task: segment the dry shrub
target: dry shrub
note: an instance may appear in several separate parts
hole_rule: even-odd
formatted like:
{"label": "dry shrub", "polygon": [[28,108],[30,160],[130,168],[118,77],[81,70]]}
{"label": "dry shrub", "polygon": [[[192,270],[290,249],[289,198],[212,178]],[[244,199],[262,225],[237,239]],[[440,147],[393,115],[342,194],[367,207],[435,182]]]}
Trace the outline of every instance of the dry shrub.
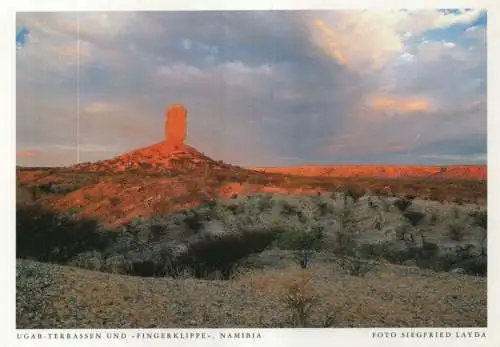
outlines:
{"label": "dry shrub", "polygon": [[265,272],[251,277],[250,279],[252,287],[261,295],[270,295],[279,297],[285,295],[287,292],[289,287],[294,287],[296,286],[309,291],[309,294],[312,294],[312,287],[307,285],[312,278],[313,274],[307,270],[297,269],[293,271],[281,272]]}
{"label": "dry shrub", "polygon": [[[320,297],[312,284],[313,274],[303,269],[285,273],[270,273],[259,276],[252,279],[252,286],[260,295],[270,295],[278,298],[279,302],[283,304],[289,314],[288,318],[284,325],[290,325],[294,327],[300,327],[317,326],[317,323],[313,323],[311,317],[316,309],[323,305],[318,305],[322,301]],[[335,322],[335,310],[332,312],[328,310],[322,313],[324,317],[320,324],[323,327],[329,327]]]}

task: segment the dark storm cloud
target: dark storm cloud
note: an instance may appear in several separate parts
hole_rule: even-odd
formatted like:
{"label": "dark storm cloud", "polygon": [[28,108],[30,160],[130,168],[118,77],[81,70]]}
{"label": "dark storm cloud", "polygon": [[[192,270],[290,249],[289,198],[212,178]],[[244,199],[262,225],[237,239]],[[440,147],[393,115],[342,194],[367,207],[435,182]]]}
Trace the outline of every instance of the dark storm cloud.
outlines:
{"label": "dark storm cloud", "polygon": [[[30,27],[30,44],[18,52],[17,108],[18,148],[65,148],[75,145],[76,116],[80,117],[79,124],[87,160],[107,158],[113,153],[162,140],[161,125],[165,105],[176,102],[185,103],[189,109],[189,142],[214,157],[244,165],[284,165],[291,162],[331,161],[347,157],[353,160],[363,160],[363,151],[377,154],[383,161],[386,141],[416,137],[417,131],[429,131],[427,152],[431,153],[439,143],[437,129],[447,132],[446,119],[455,113],[454,123],[467,134],[466,127],[480,130],[483,114],[476,106],[484,83],[476,54],[457,49],[448,53],[441,47],[426,49],[415,47],[414,63],[398,62],[381,71],[368,73],[346,66],[327,53],[311,33],[311,24],[323,12],[180,12],[25,14],[18,16],[18,24]],[[367,98],[387,91],[397,96],[433,96],[432,103],[440,107],[418,116],[384,119],[366,103]],[[346,41],[369,58],[371,51],[363,52],[366,42]],[[332,145],[345,145],[339,155],[324,150]],[[366,39],[377,41],[377,36],[367,31]],[[340,34],[348,38],[351,30],[347,27]],[[344,139],[351,134],[356,138],[350,142]],[[34,161],[36,157],[26,157],[25,161]],[[463,105],[456,106],[458,97]]]}

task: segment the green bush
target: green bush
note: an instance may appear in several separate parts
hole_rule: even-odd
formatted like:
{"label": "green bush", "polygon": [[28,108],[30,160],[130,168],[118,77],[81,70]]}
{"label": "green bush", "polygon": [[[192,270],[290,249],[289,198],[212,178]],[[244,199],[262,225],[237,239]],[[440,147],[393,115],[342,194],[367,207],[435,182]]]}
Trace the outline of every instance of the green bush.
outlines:
{"label": "green bush", "polygon": [[[373,263],[365,258],[363,254],[369,253],[375,249],[368,250],[366,246],[364,248],[356,242],[353,236],[347,231],[345,229],[336,232],[333,239],[333,243],[330,247],[335,258],[335,262],[339,265],[346,274],[353,276],[363,276],[373,268]],[[376,258],[376,257],[373,253],[373,257]]]}
{"label": "green bush", "polygon": [[397,208],[402,212],[406,211],[412,204],[412,200],[407,198],[406,198],[402,197],[404,198],[399,198],[395,200],[394,199],[393,205]]}
{"label": "green bush", "polygon": [[[141,276],[179,276],[189,272],[194,276],[202,278],[212,277],[217,273],[223,278],[229,278],[234,269],[251,254],[260,252],[271,245],[293,251],[299,267],[306,269],[317,251],[328,250],[349,274],[362,275],[371,268],[369,260],[385,260],[392,263],[403,264],[410,261],[420,267],[443,271],[461,268],[465,273],[486,276],[486,212],[475,211],[469,215],[484,233],[484,240],[479,250],[471,246],[458,248],[452,252],[442,252],[437,245],[424,242],[419,246],[413,238],[414,226],[419,226],[426,215],[407,208],[412,204],[405,202],[398,208],[408,220],[398,231],[401,240],[367,245],[358,245],[354,237],[357,231],[359,215],[347,207],[337,214],[338,220],[332,220],[336,203],[321,196],[281,198],[267,194],[241,197],[222,203],[212,199],[195,209],[155,217],[148,220],[138,219],[121,228],[111,231],[104,231],[96,221],[74,215],[56,213],[35,205],[17,205],[17,252],[19,258],[30,258],[41,261],[75,265],[90,269]],[[338,229],[326,238],[325,228],[331,225]],[[381,199],[382,206],[391,207],[387,201]],[[401,197],[402,201],[412,201]]]}
{"label": "green bush", "polygon": [[424,242],[422,246],[416,248],[416,265],[421,268],[430,268],[434,270],[441,271],[447,271],[447,269],[443,267],[443,263],[440,257],[440,250],[438,246],[434,243]]}
{"label": "green bush", "polygon": [[161,258],[159,252],[155,252],[149,248],[145,248],[143,249],[139,249],[132,251],[127,252],[125,256],[125,261],[123,265],[126,269],[128,274],[133,276],[148,277],[160,277],[165,276],[165,264],[162,263]]}
{"label": "green bush", "polygon": [[424,219],[425,215],[423,213],[415,211],[405,211],[404,210],[403,215],[412,225],[412,226],[416,226]]}
{"label": "green bush", "polygon": [[104,268],[105,262],[102,256],[102,254],[96,251],[90,251],[88,252],[80,253],[69,262],[69,265],[78,267],[90,270],[99,271]]}
{"label": "green bush", "polygon": [[367,273],[373,269],[374,263],[365,259],[360,256],[356,255],[357,256],[342,256],[337,259],[337,264],[339,264],[345,273],[352,276],[364,277]]}
{"label": "green bush", "polygon": [[448,232],[447,234],[452,241],[462,241],[464,238],[464,232],[463,227],[457,224],[450,224],[448,227]]}
{"label": "green bush", "polygon": [[187,246],[187,251],[181,255],[176,259],[176,263],[183,268],[189,270],[193,276],[200,278],[204,278],[209,274],[219,271],[223,279],[229,279],[233,270],[235,265],[241,260],[252,254],[261,252],[270,246],[275,239],[277,235],[265,230],[261,231],[242,231],[241,233],[213,234],[206,233],[191,242]]}
{"label": "green bush", "polygon": [[356,202],[362,197],[366,194],[365,193],[361,188],[352,187],[348,187],[344,190],[344,194],[347,196],[352,198],[354,202]]}
{"label": "green bush", "polygon": [[316,226],[311,228],[311,230],[288,230],[280,233],[276,241],[276,246],[281,249],[286,250],[301,250],[305,249],[312,250],[319,250],[322,246],[322,242],[325,236],[323,228]]}
{"label": "green bush", "polygon": [[190,229],[195,232],[199,232],[203,225],[203,221],[207,219],[195,212],[189,214],[184,218],[184,222],[188,227]]}
{"label": "green bush", "polygon": [[98,224],[95,220],[83,218],[78,218],[65,214],[56,213],[43,208],[38,205],[25,205],[17,207],[16,216],[16,243],[17,257],[34,259],[38,261],[60,263],[65,264],[78,254],[88,251],[101,251],[105,249],[110,245],[110,241],[105,232],[101,231]]}
{"label": "green bush", "polygon": [[383,260],[387,260],[394,263],[403,263],[404,261],[409,259],[408,254],[402,250],[396,243],[392,242],[380,242],[373,244],[361,244],[359,250],[361,256],[368,259]]}
{"label": "green bush", "polygon": [[377,207],[377,206],[374,202],[372,198],[370,197],[368,200],[368,206],[373,209],[376,209]]}
{"label": "green bush", "polygon": [[483,211],[477,210],[472,212],[471,211],[470,216],[474,219],[474,223],[475,225],[481,227],[479,228],[487,229],[487,211]]}
{"label": "green bush", "polygon": [[273,204],[273,202],[272,195],[266,194],[267,195],[262,195],[258,197],[258,207],[260,211],[264,211],[269,209],[272,208]]}
{"label": "green bush", "polygon": [[374,244],[364,244],[360,246],[360,254],[363,259],[385,260],[391,263],[402,264],[409,260],[414,260],[416,266],[423,268],[441,272],[447,272],[457,268],[463,269],[465,273],[478,276],[486,276],[487,272],[487,255],[476,252],[473,245],[457,246],[453,252],[442,252],[438,245],[429,242],[425,242],[420,246],[412,245],[408,244],[404,246],[400,243],[392,242],[382,242]]}
{"label": "green bush", "polygon": [[300,211],[297,207],[292,205],[289,203],[285,201],[282,201],[281,204],[281,214],[285,216],[294,215],[296,215],[301,212]]}
{"label": "green bush", "polygon": [[306,269],[310,263],[315,250],[318,251],[323,247],[323,242],[325,235],[322,227],[316,226],[307,231],[305,230],[290,230],[280,233],[276,242],[276,246],[281,249],[291,250],[295,250],[295,260],[302,269]]}
{"label": "green bush", "polygon": [[478,276],[487,276],[487,257],[483,256],[476,256],[476,257],[466,260],[463,261],[459,263],[459,267],[463,269],[467,274]]}
{"label": "green bush", "polygon": [[480,250],[480,253],[474,252],[474,246],[470,244],[463,246],[458,246],[455,250],[454,258],[456,267],[462,268],[466,272],[464,273],[480,276],[487,276],[487,255],[484,249]]}
{"label": "green bush", "polygon": [[105,259],[104,263],[102,267],[102,271],[119,274],[125,274],[130,273],[131,268],[130,270],[129,264],[126,259],[123,255],[112,255]]}

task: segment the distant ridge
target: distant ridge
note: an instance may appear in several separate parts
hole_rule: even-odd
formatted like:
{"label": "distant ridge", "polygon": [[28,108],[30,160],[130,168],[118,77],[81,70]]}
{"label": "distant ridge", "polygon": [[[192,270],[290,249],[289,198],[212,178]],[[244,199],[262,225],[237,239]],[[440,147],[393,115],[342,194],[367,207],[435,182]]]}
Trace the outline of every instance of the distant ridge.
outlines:
{"label": "distant ridge", "polygon": [[250,169],[262,172],[288,174],[313,177],[335,177],[339,178],[352,177],[396,178],[419,178],[442,179],[479,180],[487,180],[487,165],[449,165],[437,166],[405,165],[355,164],[336,164],[334,165],[310,165],[283,167],[254,167]]}

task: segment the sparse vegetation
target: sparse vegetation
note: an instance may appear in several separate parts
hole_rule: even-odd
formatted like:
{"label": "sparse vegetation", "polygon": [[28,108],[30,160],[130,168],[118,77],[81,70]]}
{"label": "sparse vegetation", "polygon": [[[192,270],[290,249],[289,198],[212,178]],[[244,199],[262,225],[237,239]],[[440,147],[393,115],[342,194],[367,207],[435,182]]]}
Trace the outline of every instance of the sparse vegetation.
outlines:
{"label": "sparse vegetation", "polygon": [[399,198],[394,201],[393,204],[402,212],[406,211],[412,204],[412,200],[405,197],[403,198]]}
{"label": "sparse vegetation", "polygon": [[292,250],[295,252],[295,259],[296,261],[302,269],[307,269],[315,252],[320,250],[323,246],[324,232],[322,227],[318,226],[314,226],[307,230],[291,230],[281,233],[277,242],[278,248]]}
{"label": "sparse vegetation", "polygon": [[[393,215],[401,214],[400,224],[394,227],[395,232],[393,240],[370,244],[361,243],[356,240],[366,232],[362,228],[367,227],[369,232],[384,233],[392,217],[388,219],[379,213],[371,217],[372,223],[364,225],[358,211],[373,211],[369,206],[360,205],[345,208],[343,198],[326,208],[328,198],[319,196],[298,198],[263,195],[238,197],[225,201],[206,200],[206,204],[195,209],[149,220],[141,219],[129,223],[126,228],[114,231],[104,229],[95,221],[71,214],[57,214],[43,209],[38,205],[26,205],[18,208],[18,257],[27,258],[100,270],[118,272],[141,276],[175,276],[186,271],[199,278],[210,277],[217,271],[222,278],[230,278],[234,267],[244,258],[272,247],[291,251],[297,264],[304,269],[309,269],[313,257],[322,252],[331,252],[335,261],[346,273],[357,276],[366,274],[373,265],[369,260],[384,260],[399,264],[413,259],[417,266],[443,271],[449,271],[457,267],[466,268],[473,258],[483,258],[485,263],[484,232],[476,232],[477,246],[473,245],[468,258],[447,254],[438,244],[424,240],[420,224],[425,220],[430,220],[429,231],[443,229],[442,233],[455,242],[464,241],[467,231],[461,224],[438,222],[433,211],[427,219],[426,213],[404,207],[403,212],[387,212]],[[452,211],[453,219],[458,212],[461,218],[472,218],[470,223],[481,227],[485,225],[483,212],[470,213],[456,209]],[[423,241],[419,244],[415,235],[420,235]],[[486,272],[473,270],[479,275]],[[465,258],[468,264],[461,264]],[[105,266],[111,262],[114,266]]]}
{"label": "sparse vegetation", "polygon": [[310,276],[303,275],[295,279],[290,283],[286,283],[286,292],[280,299],[286,306],[290,313],[289,322],[295,327],[306,327],[307,325],[311,310],[318,301],[309,291],[310,281]]}
{"label": "sparse vegetation", "polygon": [[[439,271],[451,281],[456,275],[483,277],[487,275],[486,223],[487,213],[483,207],[424,201],[417,192],[433,183],[391,181],[390,190],[400,196],[385,194],[383,181],[359,179],[357,183],[341,184],[341,180],[277,175],[244,174],[244,169],[229,167],[230,173],[213,169],[204,170],[203,182],[188,170],[185,176],[156,176],[153,172],[143,175],[104,173],[83,179],[72,188],[84,189],[83,198],[95,205],[105,200],[115,215],[126,220],[125,224],[105,224],[87,217],[89,209],[85,203],[63,205],[67,213],[58,212],[48,206],[55,206],[66,191],[53,189],[68,183],[55,180],[37,185],[21,185],[17,188],[23,193],[17,212],[17,257],[28,260],[60,264],[93,271],[103,276],[128,275],[135,281],[153,281],[152,277],[170,277],[172,283],[190,280],[208,287],[242,283],[263,271],[275,277],[283,269],[298,271],[308,279],[303,286],[289,284],[271,303],[260,306],[281,312],[279,317],[262,317],[248,326],[267,327],[290,326],[294,327],[363,326],[354,317],[363,317],[368,322],[382,326],[389,323],[358,312],[349,316],[348,308],[357,306],[350,300],[337,298],[344,287],[336,288],[337,292],[326,291],[317,277],[318,271],[333,285],[340,280],[347,288],[353,283],[366,283],[367,288],[388,269],[392,271],[419,271],[413,280],[421,280]],[[154,209],[157,213],[134,218],[124,209],[134,203],[126,193],[113,195],[91,187],[96,181],[117,182],[117,193],[127,190],[139,193],[144,206]],[[282,188],[283,194],[229,192],[226,199],[216,199],[215,190],[224,187],[229,181]],[[159,188],[150,184],[159,177],[177,180],[192,187],[181,194],[165,185],[160,188],[173,193],[168,200],[156,193]],[[26,302],[17,306],[21,324],[28,327],[27,311],[40,305],[41,296],[35,296],[32,305]],[[312,196],[296,196],[285,189],[311,188]],[[464,320],[464,327],[473,321],[483,325],[482,311],[474,319]],[[179,160],[177,170],[187,170],[188,160]],[[326,292],[340,302],[325,304]],[[208,324],[206,308],[197,324]],[[23,279],[30,267],[22,265],[20,275]],[[393,281],[406,280],[407,274],[399,273]],[[25,301],[29,296],[25,288],[19,290]],[[439,190],[432,191],[439,196],[450,195]],[[146,164],[140,170],[154,170]],[[83,299],[75,295],[75,305]],[[405,318],[417,325],[424,323]],[[388,305],[388,301],[380,301],[378,305]],[[163,326],[157,321],[150,326]],[[369,184],[371,193],[365,195]],[[427,300],[429,305],[437,298]]]}
{"label": "sparse vegetation", "polygon": [[458,224],[454,223],[449,225],[449,230],[448,234],[451,240],[454,241],[461,241],[465,238],[464,237],[463,227]]}
{"label": "sparse vegetation", "polygon": [[416,211],[405,211],[401,214],[411,223],[411,225],[415,227],[416,226],[424,219],[425,215],[426,214]]}
{"label": "sparse vegetation", "polygon": [[98,223],[94,220],[73,218],[70,214],[59,214],[49,211],[38,205],[25,205],[17,209],[16,217],[17,239],[17,256],[21,258],[28,258],[40,261],[66,264],[80,253],[88,251],[101,251],[109,245],[108,235],[100,230]]}
{"label": "sparse vegetation", "polygon": [[352,187],[347,187],[344,192],[345,196],[348,197],[352,198],[354,202],[357,202],[363,195],[364,197],[364,191],[361,190],[363,189]]}

